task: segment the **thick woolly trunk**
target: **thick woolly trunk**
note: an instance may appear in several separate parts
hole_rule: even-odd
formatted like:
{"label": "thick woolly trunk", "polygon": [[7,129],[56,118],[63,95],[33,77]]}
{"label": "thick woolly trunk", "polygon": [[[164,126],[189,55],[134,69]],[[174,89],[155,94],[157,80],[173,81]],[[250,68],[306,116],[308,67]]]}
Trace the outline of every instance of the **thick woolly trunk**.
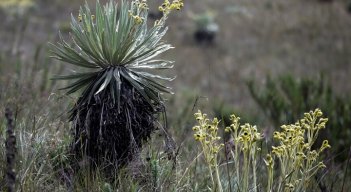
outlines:
{"label": "thick woolly trunk", "polygon": [[110,92],[109,87],[104,91],[94,97],[94,99],[89,104],[79,105],[81,107],[73,109],[71,118],[73,125],[73,130],[74,140],[72,144],[72,149],[78,161],[86,158],[91,168],[102,167],[109,171],[117,169],[131,161],[134,155],[138,154],[143,142],[147,140],[156,128],[156,116],[161,110],[155,111],[145,99],[126,81],[122,77],[120,105],[120,109],[118,109],[117,102],[110,97]]}

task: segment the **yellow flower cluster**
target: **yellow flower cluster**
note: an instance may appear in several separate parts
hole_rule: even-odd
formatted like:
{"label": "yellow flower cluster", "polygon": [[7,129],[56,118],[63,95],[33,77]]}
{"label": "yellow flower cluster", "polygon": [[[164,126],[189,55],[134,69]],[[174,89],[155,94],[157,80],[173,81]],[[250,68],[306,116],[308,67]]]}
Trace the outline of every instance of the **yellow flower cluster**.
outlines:
{"label": "yellow flower cluster", "polygon": [[[272,146],[272,151],[268,154],[264,160],[267,167],[267,186],[266,191],[307,191],[312,176],[316,174],[318,170],[325,168],[324,162],[318,160],[322,152],[326,149],[331,147],[328,140],[324,140],[321,146],[317,149],[313,149],[320,130],[325,128],[328,119],[322,117],[324,113],[319,109],[304,114],[304,118],[294,124],[281,126],[281,131],[277,131],[273,133],[273,138],[279,143],[275,146]],[[251,186],[257,186],[257,176],[256,171],[260,148],[259,142],[263,137],[256,127],[247,123],[242,125],[239,122],[240,118],[234,115],[230,115],[231,124],[223,130],[231,135],[231,140],[227,143],[233,143],[233,147],[228,152],[232,155],[232,159],[235,166],[235,174],[236,180],[240,181],[238,188],[242,191],[249,191]],[[218,119],[209,120],[206,115],[200,111],[194,114],[199,124],[193,127],[194,135],[195,140],[201,143],[205,159],[209,166],[212,179],[211,167],[215,169],[218,178],[217,156],[224,144],[219,144],[220,137],[218,137]],[[277,184],[273,184],[274,180],[274,172],[276,166],[279,171],[279,180]]]}
{"label": "yellow flower cluster", "polygon": [[81,22],[82,22],[83,18],[81,14],[79,14],[78,17],[78,21]]}
{"label": "yellow flower cluster", "polygon": [[204,156],[206,161],[213,166],[214,166],[218,152],[223,148],[224,144],[220,144],[219,141],[222,138],[218,136],[218,126],[219,122],[217,118],[214,118],[212,121],[208,119],[206,114],[202,114],[199,110],[195,115],[196,120],[198,121],[198,125],[194,126],[193,128],[194,134],[194,138],[195,140],[200,142],[203,149]]}
{"label": "yellow flower cluster", "polygon": [[232,124],[228,127],[225,128],[225,132],[233,132],[237,131],[237,130],[239,127],[239,123],[240,117],[236,117],[233,113],[231,116],[230,114],[230,119],[232,122]]}
{"label": "yellow flower cluster", "polygon": [[180,10],[184,5],[183,0],[175,0],[171,3],[170,4],[169,0],[165,0],[163,4],[160,7],[159,5],[159,10],[165,14],[165,15],[170,14],[168,13],[172,10]]}
{"label": "yellow flower cluster", "polygon": [[146,19],[140,15],[149,9],[148,8],[147,0],[135,0],[133,1],[132,2],[133,7],[130,11],[129,9],[129,16],[132,17],[137,25],[141,24]]}
{"label": "yellow flower cluster", "polygon": [[267,154],[266,159],[264,161],[267,167],[272,167],[272,169],[274,165],[274,161],[273,158],[271,154]]}
{"label": "yellow flower cluster", "polygon": [[268,181],[267,184],[267,188],[266,190],[267,192],[272,191],[273,179],[274,179],[273,175],[274,169],[274,160],[271,154],[267,154],[266,159],[264,159],[264,161],[267,167],[268,174],[267,181]]}
{"label": "yellow flower cluster", "polygon": [[[273,133],[273,138],[279,142],[279,146],[273,146],[272,151],[273,157],[277,157],[280,162],[281,170],[283,179],[280,180],[285,181],[289,175],[291,183],[284,183],[284,187],[287,189],[295,189],[299,190],[304,188],[306,183],[305,181],[316,173],[321,168],[326,166],[321,162],[317,162],[321,152],[331,147],[326,139],[318,150],[312,150],[313,145],[318,136],[319,131],[325,128],[328,118],[322,118],[323,114],[320,109],[317,109],[304,114],[304,118],[294,124],[281,126],[282,131]],[[268,163],[266,163],[267,166],[272,166]],[[301,178],[304,178],[304,182]]]}
{"label": "yellow flower cluster", "polygon": [[[78,16],[78,21],[81,22],[83,21],[83,17],[80,13]],[[91,15],[91,20],[93,20],[97,17],[95,15]],[[84,13],[84,17],[86,20],[86,16]]]}
{"label": "yellow flower cluster", "polygon": [[132,16],[136,24],[141,24],[144,20],[144,18],[139,16],[140,15],[133,15],[131,11],[129,11],[129,15],[131,18]]}
{"label": "yellow flower cluster", "polygon": [[[198,125],[193,127],[194,135],[195,140],[199,142],[201,145],[203,152],[202,152],[208,167],[213,187],[216,187],[215,191],[222,192],[222,188],[219,171],[219,166],[217,162],[218,153],[225,145],[218,141],[222,138],[218,136],[218,127],[219,121],[216,117],[212,121],[208,119],[206,114],[203,114],[200,110],[194,114],[197,121],[198,121]],[[212,169],[215,173],[215,177],[214,177]]]}
{"label": "yellow flower cluster", "polygon": [[[244,125],[240,125],[239,122],[240,118],[235,116],[236,115],[231,115],[229,119],[233,122],[230,126],[225,128],[225,132],[230,132],[236,144],[241,144],[241,148],[244,152],[251,149],[253,144],[258,141],[262,139],[262,135],[257,131],[257,127],[246,123]],[[240,129],[238,131],[239,127],[240,126]],[[260,150],[259,147],[258,150]]]}
{"label": "yellow flower cluster", "polygon": [[[232,114],[230,117],[231,122],[230,126],[225,128],[225,132],[230,133],[231,136],[234,142],[234,148],[230,151],[232,155],[236,168],[236,175],[237,179],[242,181],[240,184],[240,188],[243,191],[249,191],[249,183],[254,183],[254,186],[256,186],[256,178],[257,152],[262,149],[256,143],[262,139],[262,134],[259,133],[256,126],[253,126],[247,123],[241,126],[239,122],[240,118]],[[253,176],[253,182],[250,181],[250,175],[251,171]],[[244,158],[240,161],[241,156]]]}

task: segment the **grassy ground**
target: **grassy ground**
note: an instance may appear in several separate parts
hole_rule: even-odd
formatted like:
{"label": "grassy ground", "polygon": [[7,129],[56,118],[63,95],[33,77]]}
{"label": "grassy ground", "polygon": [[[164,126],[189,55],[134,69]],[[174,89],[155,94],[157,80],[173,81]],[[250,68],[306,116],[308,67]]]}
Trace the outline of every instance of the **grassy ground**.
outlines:
{"label": "grassy ground", "polygon": [[[168,111],[170,130],[180,148],[176,168],[163,152],[162,137],[155,135],[143,152],[137,179],[132,179],[126,174],[121,173],[118,181],[113,182],[102,180],[97,174],[96,178],[82,177],[75,189],[79,191],[108,191],[119,183],[118,187],[122,191],[132,191],[137,188],[143,191],[167,191],[171,190],[184,191],[206,191],[210,183],[205,167],[197,157],[199,150],[193,141],[191,128],[194,124],[193,114],[199,107],[210,112],[218,103],[223,102],[229,108],[247,115],[249,119],[261,124],[262,130],[269,126],[251,98],[245,84],[247,79],[254,78],[263,83],[266,75],[273,76],[289,72],[298,77],[312,77],[324,72],[334,86],[335,91],[341,94],[350,91],[351,86],[348,82],[351,71],[350,63],[351,39],[351,16],[346,9],[346,1],[336,0],[331,3],[322,3],[315,0],[290,0],[278,2],[270,0],[235,0],[231,1],[221,0],[204,0],[200,1],[186,1],[184,10],[171,16],[168,22],[171,28],[165,39],[177,48],[163,56],[177,61],[173,73],[178,77],[172,84],[177,95],[169,96]],[[62,176],[62,168],[66,160],[65,147],[69,142],[69,127],[66,116],[67,108],[75,102],[76,96],[66,96],[57,89],[63,86],[63,82],[55,82],[48,79],[54,75],[61,74],[73,69],[61,65],[48,58],[47,42],[57,41],[57,31],[61,30],[67,37],[69,30],[69,13],[77,14],[78,7],[84,2],[79,0],[56,0],[52,1],[38,0],[29,12],[19,15],[0,9],[0,17],[4,18],[0,25],[0,149],[4,149],[4,139],[6,124],[4,117],[5,106],[11,108],[15,114],[18,145],[18,160],[16,168],[19,186],[17,190],[28,191],[65,191],[69,189],[57,178]],[[192,37],[195,25],[188,15],[192,13],[200,13],[207,10],[214,11],[220,30],[214,45],[208,46],[196,44]],[[344,177],[344,164],[336,165],[329,162],[326,175],[322,175],[323,181],[327,187],[339,191]],[[4,150],[0,150],[0,170],[3,170]],[[160,1],[152,1],[151,4],[158,5]],[[226,172],[221,175],[226,179]]]}

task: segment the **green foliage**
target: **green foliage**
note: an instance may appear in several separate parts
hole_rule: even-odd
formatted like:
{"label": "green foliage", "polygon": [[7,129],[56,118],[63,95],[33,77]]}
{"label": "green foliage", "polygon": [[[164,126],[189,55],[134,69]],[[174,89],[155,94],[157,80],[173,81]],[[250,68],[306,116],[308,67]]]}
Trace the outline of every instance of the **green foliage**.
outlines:
{"label": "green foliage", "polygon": [[165,86],[157,81],[164,80],[170,81],[174,78],[167,78],[147,72],[146,70],[153,70],[168,69],[173,67],[172,62],[165,60],[153,59],[158,55],[172,48],[171,45],[162,42],[161,39],[165,34],[168,28],[163,26],[166,20],[166,15],[152,27],[148,30],[147,21],[148,8],[146,3],[142,3],[138,1],[128,2],[122,1],[120,7],[111,1],[103,8],[97,0],[96,7],[96,15],[92,14],[87,4],[80,9],[78,20],[72,15],[71,19],[72,39],[73,45],[66,42],[60,34],[60,41],[57,45],[51,44],[51,48],[55,58],[73,65],[89,69],[87,72],[82,72],[55,78],[65,80],[77,80],[66,88],[69,94],[73,93],[79,90],[83,90],[82,98],[80,105],[87,103],[96,95],[105,90],[109,90],[109,94],[120,108],[121,86],[122,78],[126,80],[142,95],[151,106],[162,103],[160,93],[171,93],[170,88]]}
{"label": "green foliage", "polygon": [[330,120],[326,134],[321,137],[322,139],[326,137],[332,142],[333,148],[336,152],[344,152],[335,158],[339,160],[344,160],[347,156],[347,151],[344,150],[351,145],[351,115],[351,101],[348,97],[344,98],[337,96],[333,91],[331,85],[327,83],[323,76],[316,78],[296,80],[292,75],[286,75],[275,79],[267,78],[266,84],[262,89],[257,89],[257,85],[253,81],[249,81],[248,85],[251,95],[275,127],[287,122],[292,124],[295,118],[297,120],[302,112],[312,108],[320,108],[328,116]]}

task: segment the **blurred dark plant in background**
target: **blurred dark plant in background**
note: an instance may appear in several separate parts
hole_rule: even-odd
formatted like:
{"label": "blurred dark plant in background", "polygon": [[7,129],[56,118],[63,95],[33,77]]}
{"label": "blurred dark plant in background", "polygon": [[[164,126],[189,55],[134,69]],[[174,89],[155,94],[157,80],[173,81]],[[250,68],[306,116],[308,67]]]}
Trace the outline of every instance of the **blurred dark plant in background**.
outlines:
{"label": "blurred dark plant in background", "polygon": [[210,44],[214,43],[215,38],[219,30],[219,26],[218,25],[215,21],[216,14],[212,11],[207,10],[203,13],[199,14],[195,14],[191,12],[189,13],[189,17],[193,20],[196,26],[196,30],[194,32],[194,38],[197,43],[202,44]]}

